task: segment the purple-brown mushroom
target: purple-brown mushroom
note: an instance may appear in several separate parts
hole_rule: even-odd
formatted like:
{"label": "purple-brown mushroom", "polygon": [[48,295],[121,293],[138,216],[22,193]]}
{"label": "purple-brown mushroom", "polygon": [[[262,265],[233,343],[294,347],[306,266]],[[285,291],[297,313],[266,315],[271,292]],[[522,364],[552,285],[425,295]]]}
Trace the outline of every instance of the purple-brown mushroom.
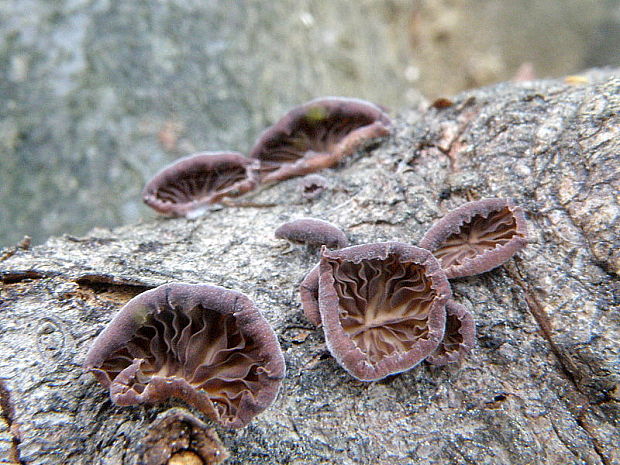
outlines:
{"label": "purple-brown mushroom", "polygon": [[329,248],[340,248],[348,246],[348,240],[345,234],[336,226],[326,221],[313,218],[304,218],[292,221],[283,224],[276,229],[275,234],[275,238],[284,239],[293,243],[317,247],[324,245]]}
{"label": "purple-brown mushroom", "polygon": [[160,213],[170,216],[195,216],[203,211],[209,205],[219,202],[224,198],[240,196],[254,189],[257,184],[254,168],[257,163],[237,152],[203,152],[182,158],[158,172],[145,186],[142,193],[143,200],[146,204]]}
{"label": "purple-brown mushroom", "polygon": [[430,228],[421,241],[419,246],[431,251],[440,262],[448,278],[462,277],[483,273],[501,265],[527,244],[527,229],[523,211],[509,199],[492,198],[467,203],[449,213]]}
{"label": "purple-brown mushroom", "polygon": [[440,265],[428,250],[397,242],[386,242],[356,246],[334,251],[322,250],[319,283],[319,308],[328,349],[341,366],[357,379],[365,381],[375,380],[410,369],[435,351],[443,337],[445,325],[445,303],[451,296],[450,286]]}
{"label": "purple-brown mushroom", "polygon": [[119,312],[93,342],[84,365],[110,393],[112,401],[121,406],[160,402],[172,397],[182,399],[225,427],[238,428],[245,426],[253,417],[268,407],[275,398],[285,373],[284,359],[277,339],[270,326],[249,298],[238,292],[215,286],[172,283],[143,293],[130,300]]}
{"label": "purple-brown mushroom", "polygon": [[324,191],[328,189],[329,184],[326,178],[320,175],[316,174],[310,174],[300,179],[299,185],[299,189],[303,198],[310,200],[314,199],[320,196]]}
{"label": "purple-brown mushroom", "polygon": [[300,285],[299,289],[302,306],[304,314],[309,321],[316,326],[321,326],[321,319],[319,307],[319,287],[320,263],[318,263],[306,276]]}
{"label": "purple-brown mushroom", "polygon": [[261,183],[271,183],[281,181],[292,177],[305,175],[334,165],[357,150],[364,141],[389,135],[391,122],[389,118],[381,108],[369,102],[357,99],[337,97],[327,97],[313,100],[292,110],[260,136],[250,153],[250,157],[260,161],[259,175]]}
{"label": "purple-brown mushroom", "polygon": [[443,339],[435,352],[426,359],[429,363],[436,365],[444,365],[458,362],[473,348],[475,341],[475,325],[472,314],[463,305],[459,304],[452,300],[448,300],[446,304],[446,325]]}

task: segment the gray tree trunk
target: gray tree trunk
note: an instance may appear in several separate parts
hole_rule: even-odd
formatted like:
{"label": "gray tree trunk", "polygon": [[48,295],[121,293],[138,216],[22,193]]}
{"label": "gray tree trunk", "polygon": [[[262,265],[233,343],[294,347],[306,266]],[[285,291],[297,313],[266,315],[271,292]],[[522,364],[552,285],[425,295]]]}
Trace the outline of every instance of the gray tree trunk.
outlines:
{"label": "gray tree trunk", "polygon": [[0,127],[0,203],[0,223],[10,226],[0,228],[0,247],[17,240],[18,234],[30,234],[38,244],[51,235],[66,232],[82,234],[95,225],[110,226],[133,222],[148,212],[138,198],[143,185],[156,171],[177,157],[202,150],[234,150],[247,153],[260,132],[291,107],[322,95],[354,96],[389,106],[417,103],[420,95],[406,79],[403,71],[410,58],[407,29],[413,5],[407,0],[350,0],[335,2],[322,0],[234,1],[172,0],[153,2],[132,2],[97,0],[34,0],[30,2],[0,0]]}
{"label": "gray tree trunk", "polygon": [[[150,287],[173,281],[216,284],[247,293],[274,327],[285,353],[288,373],[276,402],[241,431],[217,430],[231,455],[229,464],[560,464],[620,464],[620,350],[619,298],[620,248],[618,242],[620,171],[620,80],[610,70],[586,73],[586,83],[555,81],[500,85],[459,95],[450,108],[406,111],[395,120],[394,134],[376,147],[361,152],[338,168],[324,172],[332,187],[315,201],[303,200],[293,179],[256,194],[251,200],[266,207],[223,208],[196,220],[157,220],[109,230],[96,228],[83,238],[63,236],[27,251],[20,247],[5,251],[0,267],[3,283],[0,306],[0,364],[2,420],[0,459],[27,464],[134,464],[147,427],[158,413],[182,402],[121,408],[111,404],[107,392],[80,368],[92,340],[129,298]],[[452,280],[455,298],[475,314],[478,345],[458,366],[442,368],[423,365],[376,383],[354,381],[328,354],[321,330],[314,330],[302,315],[296,286],[317,260],[316,253],[300,248],[284,255],[286,246],[272,235],[281,222],[302,216],[315,216],[342,226],[353,244],[390,240],[417,243],[430,224],[451,209],[479,197],[511,197],[527,211],[532,243],[504,266],[476,277]]]}

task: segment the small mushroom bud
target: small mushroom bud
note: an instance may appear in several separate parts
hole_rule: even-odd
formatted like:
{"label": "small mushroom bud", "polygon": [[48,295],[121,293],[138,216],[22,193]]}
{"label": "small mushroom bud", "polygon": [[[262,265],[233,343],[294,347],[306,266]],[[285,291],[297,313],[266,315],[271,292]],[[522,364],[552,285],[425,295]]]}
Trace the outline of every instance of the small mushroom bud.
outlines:
{"label": "small mushroom bud", "polygon": [[304,314],[309,321],[316,326],[321,326],[321,318],[319,308],[319,286],[320,264],[317,264],[306,276],[300,285],[299,291]]}
{"label": "small mushroom bud", "polygon": [[[217,465],[223,462],[229,457],[229,453],[223,445],[216,431],[205,424],[185,409],[177,408],[172,408],[158,415],[155,421],[149,425],[147,433],[137,448],[139,455],[137,465],[170,465],[176,457],[188,456],[194,458],[198,463],[206,465]],[[193,463],[188,461],[181,461],[180,463]]]}
{"label": "small mushroom bud", "polygon": [[309,200],[314,199],[320,196],[329,186],[327,179],[320,175],[316,174],[313,174],[302,177],[299,184],[299,189],[301,193],[302,197]]}
{"label": "small mushroom bud", "polygon": [[326,221],[313,218],[304,218],[285,223],[276,229],[275,234],[276,238],[288,240],[290,242],[317,247],[324,245],[329,248],[340,248],[348,246],[348,240],[344,233],[337,227]]}
{"label": "small mushroom bud", "polygon": [[444,365],[460,361],[473,347],[475,343],[475,325],[472,314],[462,305],[457,303],[452,300],[448,300],[446,307],[446,326],[443,339],[435,352],[426,359],[429,363],[436,365]]}

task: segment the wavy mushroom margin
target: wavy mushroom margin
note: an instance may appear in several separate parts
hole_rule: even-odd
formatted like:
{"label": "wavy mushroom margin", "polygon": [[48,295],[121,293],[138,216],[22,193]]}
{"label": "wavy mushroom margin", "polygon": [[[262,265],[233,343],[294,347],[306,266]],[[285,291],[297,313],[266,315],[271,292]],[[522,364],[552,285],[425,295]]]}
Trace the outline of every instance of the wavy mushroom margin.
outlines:
{"label": "wavy mushroom margin", "polygon": [[443,337],[445,326],[445,304],[451,296],[450,286],[440,265],[429,251],[400,242],[387,242],[355,246],[335,251],[322,250],[319,283],[319,308],[328,349],[340,365],[356,378],[363,381],[373,381],[411,369],[436,350]]}
{"label": "wavy mushroom margin", "polygon": [[432,226],[421,240],[419,246],[432,252],[440,262],[449,279],[476,275],[498,267],[527,245],[527,227],[523,210],[510,199],[496,198],[489,198],[467,203],[450,212]]}
{"label": "wavy mushroom margin", "polygon": [[285,373],[285,362],[275,333],[250,299],[241,293],[217,286],[179,283],[171,283],[145,292],[130,300],[118,313],[94,341],[86,357],[84,368],[93,374],[102,385],[109,389],[112,401],[121,406],[160,402],[172,397],[180,398],[223,426],[230,428],[242,428],[256,415],[266,409],[276,397]]}
{"label": "wavy mushroom margin", "polygon": [[176,217],[184,216],[191,217],[199,216],[208,206],[220,202],[225,198],[238,197],[256,188],[257,184],[255,165],[258,163],[237,152],[200,152],[179,159],[159,171],[145,186],[142,192],[143,201],[150,207],[164,215]]}

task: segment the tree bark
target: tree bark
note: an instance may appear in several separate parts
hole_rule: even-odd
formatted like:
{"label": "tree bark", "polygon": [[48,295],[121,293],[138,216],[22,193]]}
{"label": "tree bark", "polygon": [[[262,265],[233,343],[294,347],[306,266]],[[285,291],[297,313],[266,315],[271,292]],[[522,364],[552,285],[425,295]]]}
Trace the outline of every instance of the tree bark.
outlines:
{"label": "tree bark", "polygon": [[[339,167],[324,172],[332,187],[315,200],[303,199],[295,178],[254,194],[246,207],[216,209],[200,219],[160,219],[110,230],[97,228],[84,237],[63,236],[28,250],[6,250],[1,262],[0,387],[3,425],[0,440],[0,460],[28,464],[135,464],[149,424],[163,411],[183,402],[127,407],[113,406],[106,391],[80,367],[93,339],[128,299],[151,287],[174,281],[215,284],[240,291],[252,298],[274,328],[284,351],[288,372],[276,402],[241,431],[216,430],[230,453],[229,464],[398,464],[452,463],[523,464],[546,463],[610,465],[620,463],[620,366],[618,305],[620,262],[618,238],[620,175],[620,80],[610,71],[589,71],[580,79],[504,84],[460,94],[449,108],[406,111],[396,118],[392,136],[356,154]],[[432,223],[454,207],[481,197],[511,197],[527,211],[531,243],[504,266],[478,276],[451,280],[455,299],[474,313],[479,345],[456,367],[433,367],[426,364],[377,382],[358,382],[350,376],[329,356],[321,330],[315,330],[302,315],[296,286],[317,261],[316,251],[299,248],[285,254],[286,245],[272,236],[275,228],[287,220],[310,215],[341,226],[353,244],[395,240],[416,244]]]}

